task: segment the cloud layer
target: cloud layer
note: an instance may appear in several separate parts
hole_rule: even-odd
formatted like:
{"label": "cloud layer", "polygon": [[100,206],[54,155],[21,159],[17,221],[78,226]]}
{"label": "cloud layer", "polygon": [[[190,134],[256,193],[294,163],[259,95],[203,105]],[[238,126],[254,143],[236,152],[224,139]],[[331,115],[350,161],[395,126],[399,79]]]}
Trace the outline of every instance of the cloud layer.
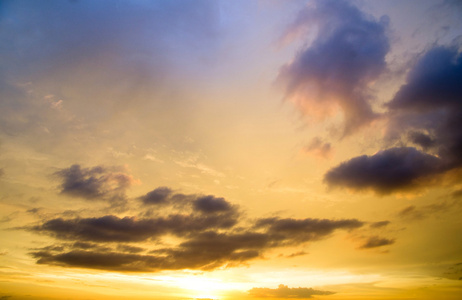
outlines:
{"label": "cloud layer", "polygon": [[[127,271],[154,271],[178,269],[195,269],[210,270],[224,265],[230,266],[237,265],[256,258],[261,258],[267,250],[288,245],[298,245],[326,238],[337,230],[352,230],[363,226],[363,222],[353,219],[340,220],[298,219],[260,219],[253,227],[237,227],[234,220],[223,219],[220,215],[216,217],[203,214],[193,215],[172,215],[165,217],[138,220],[133,217],[120,218],[113,216],[105,216],[98,218],[76,219],[52,219],[29,229],[36,232],[50,235],[66,242],[42,248],[32,252],[38,263],[88,268]],[[165,248],[164,238],[176,235],[182,242]],[[149,245],[146,250],[141,245]]]}
{"label": "cloud layer", "polygon": [[[233,205],[224,198],[211,195],[181,194],[168,187],[159,187],[141,196],[129,201],[131,205],[138,206],[140,216],[126,216],[104,215],[97,217],[52,218],[44,221],[37,225],[26,227],[29,231],[50,236],[56,240],[56,244],[32,250],[31,254],[39,264],[49,264],[62,266],[124,271],[153,271],[187,269],[211,270],[223,266],[232,266],[242,264],[254,259],[263,257],[268,250],[286,246],[296,246],[325,239],[338,230],[350,231],[363,227],[365,223],[356,219],[346,219],[334,220],[326,219],[262,218],[243,222],[243,214],[237,205]],[[111,168],[96,167],[84,169],[77,164],[55,173],[62,178],[61,193],[66,193],[81,198],[85,201],[111,196],[128,187],[125,175],[114,175]]]}

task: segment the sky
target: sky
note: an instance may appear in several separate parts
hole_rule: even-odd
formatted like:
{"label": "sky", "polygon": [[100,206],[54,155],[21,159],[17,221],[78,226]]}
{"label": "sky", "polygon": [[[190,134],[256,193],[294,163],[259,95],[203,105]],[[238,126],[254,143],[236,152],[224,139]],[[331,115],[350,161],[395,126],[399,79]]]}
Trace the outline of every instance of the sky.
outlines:
{"label": "sky", "polygon": [[445,0],[370,1],[366,0],[281,0],[63,1],[3,0],[0,9],[0,299],[157,299],[164,300],[299,299],[340,300],[433,299],[454,300],[462,298],[462,2]]}

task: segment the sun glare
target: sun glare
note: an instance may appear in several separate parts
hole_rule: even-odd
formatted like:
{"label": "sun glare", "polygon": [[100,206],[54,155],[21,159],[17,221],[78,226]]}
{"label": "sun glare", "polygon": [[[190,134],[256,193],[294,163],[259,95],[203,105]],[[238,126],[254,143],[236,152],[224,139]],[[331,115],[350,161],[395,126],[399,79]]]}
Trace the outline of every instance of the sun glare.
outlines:
{"label": "sun glare", "polygon": [[226,289],[226,285],[220,280],[197,276],[189,276],[187,277],[179,278],[176,280],[179,287],[189,291],[191,296],[197,299],[219,299],[219,295]]}

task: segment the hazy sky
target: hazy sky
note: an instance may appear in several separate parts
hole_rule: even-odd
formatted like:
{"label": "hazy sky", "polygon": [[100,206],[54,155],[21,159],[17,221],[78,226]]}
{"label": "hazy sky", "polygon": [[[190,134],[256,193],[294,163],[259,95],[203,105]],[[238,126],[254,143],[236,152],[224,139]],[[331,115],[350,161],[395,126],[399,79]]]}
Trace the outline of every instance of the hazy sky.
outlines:
{"label": "hazy sky", "polygon": [[0,299],[269,299],[381,300],[386,299],[458,299],[462,298],[462,7],[461,1],[274,0],[202,1],[136,1],[106,0],[42,1],[2,0],[0,10]]}

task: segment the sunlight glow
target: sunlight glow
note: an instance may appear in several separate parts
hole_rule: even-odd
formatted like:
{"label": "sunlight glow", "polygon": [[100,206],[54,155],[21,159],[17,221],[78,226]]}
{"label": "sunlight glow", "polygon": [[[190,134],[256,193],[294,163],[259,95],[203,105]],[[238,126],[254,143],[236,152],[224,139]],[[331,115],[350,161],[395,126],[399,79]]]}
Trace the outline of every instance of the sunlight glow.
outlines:
{"label": "sunlight glow", "polygon": [[189,277],[177,278],[176,280],[179,287],[191,291],[193,297],[197,299],[217,299],[220,292],[227,289],[226,284],[219,280],[202,277],[194,276],[187,276]]}

